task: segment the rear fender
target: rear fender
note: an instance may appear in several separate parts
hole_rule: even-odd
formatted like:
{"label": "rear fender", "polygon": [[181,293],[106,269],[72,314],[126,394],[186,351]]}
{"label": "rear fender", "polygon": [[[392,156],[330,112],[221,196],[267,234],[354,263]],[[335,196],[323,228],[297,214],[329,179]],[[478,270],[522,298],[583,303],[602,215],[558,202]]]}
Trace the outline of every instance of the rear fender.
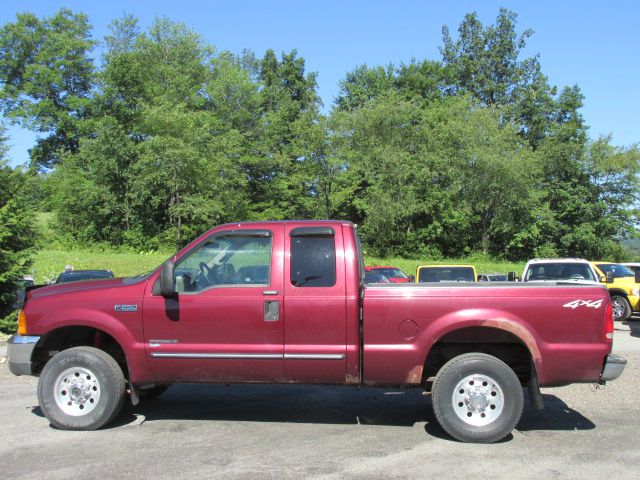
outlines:
{"label": "rear fender", "polygon": [[429,324],[420,337],[418,347],[424,354],[423,359],[426,359],[433,346],[446,335],[455,331],[470,327],[489,327],[507,332],[518,338],[529,351],[535,367],[537,371],[541,363],[541,354],[537,343],[526,323],[522,319],[504,311],[491,309],[468,309],[450,313]]}

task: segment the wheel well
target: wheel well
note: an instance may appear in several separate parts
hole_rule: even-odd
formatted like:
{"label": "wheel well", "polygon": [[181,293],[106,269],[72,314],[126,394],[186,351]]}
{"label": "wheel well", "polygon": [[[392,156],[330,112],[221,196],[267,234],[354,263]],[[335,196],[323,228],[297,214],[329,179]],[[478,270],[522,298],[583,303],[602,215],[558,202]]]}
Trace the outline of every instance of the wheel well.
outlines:
{"label": "wheel well", "polygon": [[70,326],[57,329],[50,332],[43,337],[36,347],[32,356],[33,368],[34,373],[38,374],[43,370],[44,366],[53,356],[61,351],[74,347],[83,346],[89,346],[97,348],[112,356],[120,366],[126,378],[128,378],[128,371],[125,354],[121,346],[112,336],[101,330],[92,327],[80,326]]}
{"label": "wheel well", "polygon": [[462,354],[475,352],[488,354],[496,357],[508,365],[515,373],[524,386],[531,377],[535,368],[533,364],[531,355],[525,344],[515,335],[506,331],[490,327],[468,327],[445,334],[432,347],[425,361],[423,372],[423,383],[429,391],[434,378],[443,365],[450,360]]}
{"label": "wheel well", "polygon": [[619,296],[621,296],[625,298],[625,299],[627,298],[627,294],[626,292],[622,290],[618,290],[610,289],[609,291],[610,297]]}

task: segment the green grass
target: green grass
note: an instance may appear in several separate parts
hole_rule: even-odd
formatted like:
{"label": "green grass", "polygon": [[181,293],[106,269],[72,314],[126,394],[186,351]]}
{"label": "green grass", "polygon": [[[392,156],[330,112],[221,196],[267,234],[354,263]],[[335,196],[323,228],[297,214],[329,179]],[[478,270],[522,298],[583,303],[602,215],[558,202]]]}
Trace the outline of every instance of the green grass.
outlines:
{"label": "green grass", "polygon": [[139,274],[151,270],[161,264],[171,253],[163,252],[136,254],[132,253],[102,252],[83,250],[64,251],[60,250],[40,250],[36,255],[30,271],[36,283],[45,283],[54,278],[62,271],[66,265],[72,265],[75,270],[88,269],[110,269],[118,277]]}
{"label": "green grass", "polygon": [[[56,277],[63,270],[66,265],[72,265],[76,270],[85,269],[109,269],[117,276],[130,276],[148,271],[156,267],[172,254],[168,252],[140,253],[125,253],[105,251],[95,251],[78,249],[69,251],[57,250],[40,250],[36,255],[30,271],[36,283],[44,283]],[[478,274],[485,273],[506,273],[513,270],[520,276],[524,267],[524,262],[516,263],[488,259],[460,258],[435,261],[423,260],[414,260],[399,258],[385,258],[365,257],[366,265],[383,265],[400,267],[405,273],[415,275],[417,266],[425,264],[474,264]]]}
{"label": "green grass", "polygon": [[476,269],[477,274],[490,273],[507,273],[513,270],[518,275],[522,274],[526,262],[511,262],[503,261],[487,258],[461,258],[440,260],[436,261],[426,260],[415,260],[399,258],[385,258],[365,257],[365,263],[369,266],[392,266],[400,268],[408,275],[416,275],[417,266],[429,264],[433,265],[438,264],[442,265],[459,264],[474,265]]}

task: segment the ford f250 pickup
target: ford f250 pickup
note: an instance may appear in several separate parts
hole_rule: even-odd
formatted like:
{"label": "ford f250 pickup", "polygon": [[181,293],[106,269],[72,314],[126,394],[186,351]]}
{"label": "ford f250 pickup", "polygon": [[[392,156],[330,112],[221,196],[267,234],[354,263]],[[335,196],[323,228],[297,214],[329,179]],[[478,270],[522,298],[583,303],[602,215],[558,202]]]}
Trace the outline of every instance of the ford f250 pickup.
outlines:
{"label": "ford f250 pickup", "polygon": [[102,427],[117,416],[127,396],[136,404],[143,397],[154,397],[174,382],[253,382],[416,387],[430,393],[436,418],[450,435],[462,441],[494,442],[508,435],[522,417],[525,385],[534,408],[543,408],[540,387],[613,380],[621,374],[627,360],[611,354],[613,332],[612,307],[606,288],[598,285],[503,284],[442,282],[435,284],[364,284],[364,261],[353,223],[338,221],[291,221],[226,224],[210,230],[151,272],[137,277],[29,287],[20,304],[18,332],[8,342],[9,367],[15,375],[39,375],[37,392],[41,409],[54,427],[88,431]]}

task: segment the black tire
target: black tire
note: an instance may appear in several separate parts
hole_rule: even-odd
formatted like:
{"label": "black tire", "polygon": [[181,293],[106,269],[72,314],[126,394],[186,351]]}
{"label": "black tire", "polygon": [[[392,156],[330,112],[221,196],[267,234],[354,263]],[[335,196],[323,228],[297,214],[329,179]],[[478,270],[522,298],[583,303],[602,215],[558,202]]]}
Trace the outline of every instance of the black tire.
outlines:
{"label": "black tire", "polygon": [[611,298],[614,316],[614,321],[624,321],[629,319],[632,314],[632,310],[630,305],[628,301],[624,296],[618,295],[613,295]]}
{"label": "black tire", "polygon": [[443,429],[454,438],[463,442],[490,443],[500,440],[511,432],[522,416],[524,401],[523,390],[518,378],[510,367],[500,360],[490,355],[479,353],[469,353],[453,358],[440,369],[434,381],[432,391],[432,403],[436,418]]}
{"label": "black tire", "polygon": [[[74,347],[56,354],[45,366],[40,377],[37,390],[39,403],[43,412],[52,425],[62,430],[96,430],[110,422],[117,416],[123,407],[125,396],[125,380],[122,370],[116,361],[104,351],[91,347]],[[64,387],[68,385],[68,390]]]}

